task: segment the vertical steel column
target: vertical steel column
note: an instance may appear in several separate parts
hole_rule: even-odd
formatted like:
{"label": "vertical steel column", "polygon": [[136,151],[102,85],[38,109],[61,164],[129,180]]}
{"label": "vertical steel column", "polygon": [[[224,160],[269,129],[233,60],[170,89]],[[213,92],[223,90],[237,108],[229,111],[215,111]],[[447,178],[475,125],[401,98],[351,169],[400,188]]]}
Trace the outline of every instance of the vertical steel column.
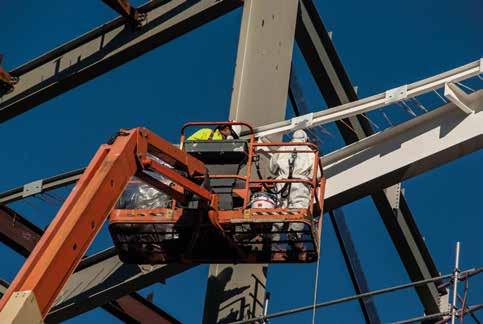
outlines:
{"label": "vertical steel column", "polygon": [[295,30],[296,17],[298,1],[292,0],[267,0],[261,1],[250,0],[245,1],[240,34],[235,75],[230,111],[230,119],[239,120],[245,120],[257,126],[285,119],[287,96]]}
{"label": "vertical steel column", "polygon": [[[233,89],[229,118],[233,120],[246,121],[256,126],[285,119],[288,88],[296,23],[298,0],[245,0],[242,18]],[[208,324],[240,320],[262,315],[264,310],[265,288],[267,276],[267,265],[214,265],[210,267],[203,322]]]}
{"label": "vertical steel column", "polygon": [[235,265],[223,264],[216,264],[210,266],[204,310],[203,321],[204,324],[226,323],[255,317],[263,315],[265,298],[265,294],[268,265],[246,264]]}

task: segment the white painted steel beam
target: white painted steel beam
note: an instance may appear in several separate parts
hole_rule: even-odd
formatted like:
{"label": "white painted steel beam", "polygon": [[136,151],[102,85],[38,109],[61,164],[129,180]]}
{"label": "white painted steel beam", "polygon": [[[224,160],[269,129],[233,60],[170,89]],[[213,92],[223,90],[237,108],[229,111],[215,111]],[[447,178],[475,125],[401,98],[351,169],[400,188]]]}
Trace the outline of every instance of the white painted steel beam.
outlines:
{"label": "white painted steel beam", "polygon": [[386,106],[395,102],[420,95],[445,86],[446,84],[456,82],[476,76],[482,73],[481,69],[480,60],[468,64],[437,75],[414,83],[391,89],[379,94],[335,107],[318,112],[305,115],[281,122],[271,124],[255,128],[256,136],[261,137],[277,134],[282,134],[294,131],[298,129],[318,126],[371,111]]}
{"label": "white painted steel beam", "polygon": [[473,114],[466,114],[453,103],[449,103],[435,110],[394,127],[375,134],[323,157],[324,173],[327,178],[326,191],[326,205],[329,209],[333,209],[400,182],[411,177],[418,175],[470,153],[483,148],[483,89],[466,96],[462,99],[475,110]]}
{"label": "white painted steel beam", "polygon": [[474,113],[474,109],[466,102],[465,101],[465,94],[463,90],[459,88],[456,84],[449,82],[445,84],[444,91],[444,95],[459,108],[463,111],[468,114]]}

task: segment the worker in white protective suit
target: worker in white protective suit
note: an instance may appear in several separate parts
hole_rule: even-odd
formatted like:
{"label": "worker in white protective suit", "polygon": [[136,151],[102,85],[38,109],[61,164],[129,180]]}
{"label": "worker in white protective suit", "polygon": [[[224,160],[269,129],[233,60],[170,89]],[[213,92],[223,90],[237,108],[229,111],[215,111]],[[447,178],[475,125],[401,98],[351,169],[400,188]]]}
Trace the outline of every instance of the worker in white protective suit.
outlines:
{"label": "worker in white protective suit", "polygon": [[[313,176],[314,158],[314,154],[305,152],[297,153],[297,151],[307,151],[311,148],[303,146],[289,146],[281,147],[280,150],[289,150],[293,153],[274,153],[270,160],[270,171],[274,174],[276,179],[294,179],[311,180]],[[277,183],[276,186],[278,197],[281,202],[281,208],[308,208],[310,203],[310,184],[293,182],[289,184],[281,183]],[[280,231],[287,229],[283,229],[283,223],[274,223],[272,230],[273,231],[272,240],[275,242],[273,246],[275,250],[280,250],[282,245],[275,243],[280,240]],[[308,141],[308,137],[305,131],[301,130],[296,130],[293,135],[291,142],[296,143]],[[288,231],[302,231],[305,225],[301,223],[293,223],[289,226]],[[289,233],[288,236],[289,241],[300,239],[303,235],[300,233]],[[291,247],[300,250],[303,248],[303,243],[296,243]]]}

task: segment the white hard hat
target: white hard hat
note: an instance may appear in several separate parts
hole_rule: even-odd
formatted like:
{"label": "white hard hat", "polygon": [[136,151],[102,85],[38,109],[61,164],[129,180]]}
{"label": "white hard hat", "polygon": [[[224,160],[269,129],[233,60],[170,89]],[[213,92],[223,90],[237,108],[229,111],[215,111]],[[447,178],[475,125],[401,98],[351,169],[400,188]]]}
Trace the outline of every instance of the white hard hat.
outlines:
{"label": "white hard hat", "polygon": [[303,142],[307,141],[308,137],[305,131],[303,130],[298,130],[294,132],[292,136],[292,141]]}
{"label": "white hard hat", "polygon": [[241,132],[241,127],[242,129],[241,125],[234,125],[233,124],[232,129],[237,136],[240,136]]}

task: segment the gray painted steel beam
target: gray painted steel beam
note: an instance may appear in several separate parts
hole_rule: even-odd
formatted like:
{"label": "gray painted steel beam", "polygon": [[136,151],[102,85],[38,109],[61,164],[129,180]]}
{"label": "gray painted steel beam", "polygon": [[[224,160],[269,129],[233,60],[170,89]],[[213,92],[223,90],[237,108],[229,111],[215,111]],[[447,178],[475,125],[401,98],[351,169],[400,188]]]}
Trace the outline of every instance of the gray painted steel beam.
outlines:
{"label": "gray painted steel beam", "polygon": [[[253,126],[257,126],[285,119],[289,79],[292,57],[298,0],[245,0],[240,33],[235,73],[229,119],[250,122]],[[267,277],[267,265],[248,265],[214,265],[210,266],[203,322],[209,324],[252,318],[263,314],[265,295],[265,288]]]}
{"label": "gray painted steel beam", "polygon": [[210,266],[206,293],[203,319],[203,323],[207,324],[222,323],[227,323],[243,319],[253,318],[263,314],[264,303],[266,291],[267,271],[269,266],[265,265],[246,264],[234,265],[220,264]]}
{"label": "gray painted steel beam", "polygon": [[32,193],[27,194],[25,189],[30,184],[26,184],[20,187],[14,188],[10,190],[0,193],[0,205],[4,204],[8,204],[35,194],[45,192],[51,190],[71,184],[76,183],[86,168],[82,168],[64,173],[51,177],[39,180],[33,181],[40,184],[38,190],[34,194]]}
{"label": "gray painted steel beam", "polygon": [[[339,207],[359,197],[365,196],[423,172],[431,169],[483,147],[483,112],[481,112],[483,90],[467,96],[475,105],[475,113],[468,115],[451,103],[405,123],[356,143],[342,149],[350,152],[347,157],[327,165],[324,171],[328,178],[325,204],[328,210]],[[67,318],[91,309],[116,298],[143,288],[162,279],[186,270],[189,266],[172,265],[166,266],[156,266],[148,270],[135,266],[122,265],[117,256],[113,256],[112,251],[103,255],[87,258],[80,263],[85,266],[72,277],[54,308],[53,318]],[[385,205],[386,212],[391,211],[398,222],[397,227],[409,232],[415,237],[421,237],[420,233],[415,233],[412,217],[408,218],[409,212],[405,201],[401,199],[399,203],[402,213],[395,213],[391,204]],[[403,251],[408,254],[416,254],[418,242],[413,240]],[[419,259],[411,265],[415,268],[424,256],[421,251]],[[242,287],[228,287],[231,292]],[[410,274],[419,275],[414,269]],[[386,173],[378,171],[382,166]],[[330,154],[323,159],[332,159]],[[227,282],[221,281],[226,287]]]}
{"label": "gray painted steel beam", "polygon": [[247,120],[254,126],[267,124],[285,119],[290,70],[291,66],[298,1],[294,0],[273,0],[257,1],[249,0],[245,1],[240,34],[235,73],[229,118],[233,120]]}
{"label": "gray painted steel beam", "polygon": [[19,115],[50,99],[113,69],[218,17],[240,6],[243,3],[239,0],[155,0],[139,8],[138,12],[147,14],[146,21],[142,28],[134,29],[126,24],[127,20],[121,17],[99,27],[11,71],[12,76],[19,78],[19,82],[15,86],[14,91],[1,97],[0,104],[0,123]]}
{"label": "gray painted steel beam", "polygon": [[[7,244],[23,256],[27,258],[44,232],[36,226],[11,209],[5,206],[0,206],[0,240]],[[103,309],[125,322],[135,323],[136,322],[145,323],[149,322],[164,323],[179,323],[177,320],[135,292],[102,305]],[[80,263],[76,271],[84,269],[99,261],[116,255],[116,251],[112,248],[89,258],[84,258]],[[2,287],[8,287],[8,283],[4,282],[0,282],[0,298],[4,291]]]}
{"label": "gray painted steel beam", "polygon": [[[331,107],[357,100],[357,95],[339,57],[315,6],[311,0],[301,0],[296,35],[297,43],[327,104]],[[409,246],[413,246],[409,253],[399,254],[412,280],[419,280],[437,276],[438,272],[427,247],[419,234],[416,224],[408,208],[402,219],[411,220],[407,224],[411,230],[405,231],[403,225],[394,216],[394,212],[385,208],[389,203],[390,197],[383,191],[373,194],[373,200],[399,253]],[[337,126],[346,143],[352,143],[374,133],[372,127],[366,119],[361,116],[357,116],[345,121],[351,123],[354,133],[338,121]],[[417,289],[418,295],[427,314],[438,313],[440,300],[439,296],[434,296],[435,284],[431,283]],[[414,271],[413,267],[406,267],[410,264],[415,264],[418,270]],[[400,200],[407,206],[404,196],[399,196]],[[396,213],[404,213],[400,207]],[[439,295],[446,294],[442,290]],[[422,275],[420,274],[429,274],[429,276]]]}
{"label": "gray painted steel beam", "polygon": [[59,295],[54,306],[47,317],[47,321],[56,322],[63,321],[122,297],[156,283],[162,282],[173,276],[181,273],[193,267],[193,265],[181,265],[175,264],[150,266],[132,265],[123,264],[116,255],[105,257],[78,271],[73,274]]}

